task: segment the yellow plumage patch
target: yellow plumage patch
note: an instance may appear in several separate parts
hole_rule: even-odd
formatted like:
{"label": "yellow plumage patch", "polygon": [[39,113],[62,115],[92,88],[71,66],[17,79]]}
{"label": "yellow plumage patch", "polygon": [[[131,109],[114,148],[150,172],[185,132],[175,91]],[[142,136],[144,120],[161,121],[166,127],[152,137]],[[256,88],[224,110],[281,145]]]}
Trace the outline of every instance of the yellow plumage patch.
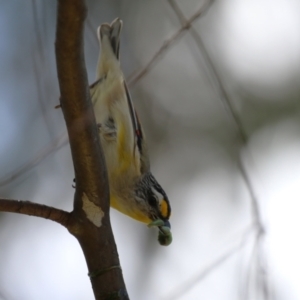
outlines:
{"label": "yellow plumage patch", "polygon": [[121,123],[119,127],[118,134],[118,153],[120,165],[120,169],[119,172],[121,173],[125,171],[132,163],[132,154],[129,150],[126,144],[126,134],[125,129],[122,123]]}
{"label": "yellow plumage patch", "polygon": [[164,199],[163,199],[160,205],[160,210],[163,217],[166,218],[168,217],[169,210],[168,207],[168,202]]}
{"label": "yellow plumage patch", "polygon": [[110,199],[111,204],[110,202],[111,207],[132,218],[136,220],[147,224],[151,222],[151,219],[144,214],[139,210],[132,207],[127,203],[124,205],[123,206],[124,202],[120,201],[121,200],[114,196],[111,196]]}

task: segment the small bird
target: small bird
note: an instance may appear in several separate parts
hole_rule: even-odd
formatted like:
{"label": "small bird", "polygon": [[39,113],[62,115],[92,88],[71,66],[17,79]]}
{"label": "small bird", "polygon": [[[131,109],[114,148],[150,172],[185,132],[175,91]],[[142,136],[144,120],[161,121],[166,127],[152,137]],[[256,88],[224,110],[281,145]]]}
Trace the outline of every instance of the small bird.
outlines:
{"label": "small bird", "polygon": [[162,245],[169,245],[172,241],[169,219],[171,212],[171,208],[167,195],[150,171],[149,157],[144,132],[136,112],[120,66],[119,56],[120,40],[120,35],[122,27],[122,22],[118,17],[110,24],[104,23],[98,29],[97,33],[101,49],[98,62],[96,82],[90,86],[90,91],[95,114],[107,167],[110,189],[110,203],[112,207],[138,221],[148,224],[148,227],[158,227],[159,231],[158,241]]}

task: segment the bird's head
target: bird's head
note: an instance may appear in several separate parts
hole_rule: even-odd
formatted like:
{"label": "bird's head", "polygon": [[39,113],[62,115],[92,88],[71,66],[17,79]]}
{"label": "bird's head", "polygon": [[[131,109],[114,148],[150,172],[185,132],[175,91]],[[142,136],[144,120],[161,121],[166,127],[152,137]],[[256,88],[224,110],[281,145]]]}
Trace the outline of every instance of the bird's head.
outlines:
{"label": "bird's head", "polygon": [[136,192],[136,199],[144,204],[148,218],[153,221],[148,224],[149,228],[155,226],[159,228],[159,241],[161,245],[168,245],[172,242],[171,227],[169,220],[171,213],[171,207],[167,196],[164,190],[159,184],[153,175],[150,172],[143,176],[137,187]]}

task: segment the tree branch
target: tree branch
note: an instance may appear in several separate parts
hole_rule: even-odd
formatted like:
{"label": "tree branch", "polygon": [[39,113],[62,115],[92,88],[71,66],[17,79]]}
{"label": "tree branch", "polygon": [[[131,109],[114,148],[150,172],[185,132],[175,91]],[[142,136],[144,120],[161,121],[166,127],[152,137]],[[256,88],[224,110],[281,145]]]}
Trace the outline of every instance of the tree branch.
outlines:
{"label": "tree branch", "polygon": [[56,41],[56,55],[57,67],[61,96],[61,104],[67,126],[76,180],[76,186],[73,215],[78,225],[72,233],[78,240],[84,253],[88,268],[94,293],[96,299],[128,299],[125,284],[123,279],[117,251],[110,223],[109,212],[109,188],[104,157],[101,146],[88,85],[84,59],[83,40],[84,21],[86,16],[85,0],[58,0],[58,7]]}
{"label": "tree branch", "polygon": [[0,211],[5,212],[9,212],[22,214],[26,215],[39,217],[51,220],[60,224],[65,227],[69,229],[71,225],[72,221],[71,213],[52,207],[32,202],[28,201],[17,200],[5,199],[0,199]]}

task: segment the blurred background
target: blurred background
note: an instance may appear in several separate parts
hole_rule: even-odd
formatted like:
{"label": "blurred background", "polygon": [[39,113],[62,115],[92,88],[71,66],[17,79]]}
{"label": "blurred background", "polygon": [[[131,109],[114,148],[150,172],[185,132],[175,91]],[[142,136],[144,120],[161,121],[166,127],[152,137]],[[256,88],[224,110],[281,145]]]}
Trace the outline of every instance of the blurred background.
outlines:
{"label": "blurred background", "polygon": [[[300,260],[299,215],[300,201],[300,4],[299,0],[225,0],[213,1],[179,0],[125,1],[111,0],[96,1],[89,0],[85,36],[86,65],[90,84],[94,81],[99,48],[95,32],[99,25],[119,17],[124,21],[121,45],[122,66],[129,83],[131,94],[147,134],[153,172],[169,196],[173,210],[171,220],[174,241],[168,248],[158,245],[156,231],[111,210],[111,220],[126,284],[131,299],[153,300],[194,299],[215,300],[254,300],[258,299],[291,300],[300,299]],[[56,1],[12,1],[1,1],[0,20],[0,129],[0,197],[34,201],[71,211],[74,191],[72,184],[74,174],[62,111],[53,108],[60,102],[54,50],[56,18]],[[0,300],[70,299],[75,300],[94,299],[85,262],[78,243],[63,227],[50,221],[16,214],[0,213]]]}

